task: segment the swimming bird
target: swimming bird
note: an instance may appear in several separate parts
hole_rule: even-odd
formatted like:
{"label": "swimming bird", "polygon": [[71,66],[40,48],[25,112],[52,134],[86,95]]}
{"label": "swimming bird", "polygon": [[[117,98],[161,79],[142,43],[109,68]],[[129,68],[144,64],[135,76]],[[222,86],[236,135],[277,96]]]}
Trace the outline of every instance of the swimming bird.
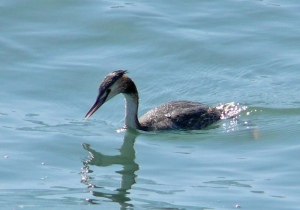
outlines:
{"label": "swimming bird", "polygon": [[118,70],[108,74],[100,85],[98,95],[96,101],[84,118],[87,119],[101,106],[119,93],[123,94],[125,98],[125,128],[131,128],[145,131],[168,130],[176,130],[180,129],[187,130],[197,130],[202,129],[222,119],[234,107],[233,103],[224,104],[218,107],[211,107],[198,102],[186,101],[183,100],[179,101],[172,101],[161,105],[149,111],[138,119],[139,97],[138,91],[136,86],[132,79],[125,75],[127,71],[125,70]]}

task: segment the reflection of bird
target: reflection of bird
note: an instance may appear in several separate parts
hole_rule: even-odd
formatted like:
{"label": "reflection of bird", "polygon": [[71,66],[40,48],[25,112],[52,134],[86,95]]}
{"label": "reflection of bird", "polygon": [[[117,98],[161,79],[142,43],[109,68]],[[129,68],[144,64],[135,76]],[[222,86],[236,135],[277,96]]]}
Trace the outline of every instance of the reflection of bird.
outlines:
{"label": "reflection of bird", "polygon": [[[82,173],[81,172],[82,177],[81,181],[87,185],[90,190],[89,190],[95,197],[99,197],[111,200],[120,204],[121,209],[127,209],[127,207],[133,207],[133,205],[127,202],[131,200],[129,191],[136,182],[137,172],[139,170],[139,166],[135,159],[135,153],[134,145],[137,134],[136,132],[130,132],[126,131],[125,134],[123,144],[119,150],[119,154],[115,155],[108,155],[96,150],[92,149],[89,144],[83,143],[83,148],[89,152],[89,156],[87,160],[83,162],[84,167]],[[121,175],[121,180],[120,185],[116,190],[111,190],[112,187],[108,183],[109,187],[104,184],[108,182],[102,180],[97,181],[98,175],[93,175],[94,171],[89,169],[92,167],[109,167],[113,165],[117,165],[122,166],[122,170],[116,171],[117,174]],[[92,203],[97,203],[97,199],[89,199],[88,201]]]}
{"label": "reflection of bird", "polygon": [[126,104],[125,127],[148,131],[159,130],[182,129],[192,130],[201,129],[221,119],[232,107],[232,103],[226,104],[224,106],[216,107],[210,107],[197,102],[185,101],[174,101],[163,104],[149,111],[138,120],[137,116],[138,112],[139,98],[136,86],[132,80],[124,74],[127,72],[124,70],[119,70],[108,74],[100,86],[98,96],[94,104],[85,116],[85,119],[89,118],[100,106],[121,92],[125,96]]}

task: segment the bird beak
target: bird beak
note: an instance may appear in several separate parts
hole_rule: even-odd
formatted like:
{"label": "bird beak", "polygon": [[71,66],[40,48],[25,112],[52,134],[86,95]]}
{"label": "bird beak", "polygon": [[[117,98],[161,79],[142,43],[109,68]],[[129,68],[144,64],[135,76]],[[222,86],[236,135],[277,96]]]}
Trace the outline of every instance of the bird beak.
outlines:
{"label": "bird beak", "polygon": [[101,107],[105,102],[108,95],[107,93],[105,96],[101,97],[100,93],[99,96],[98,96],[96,101],[92,107],[90,109],[86,115],[84,119],[86,120],[87,119],[95,112],[97,111],[97,109]]}

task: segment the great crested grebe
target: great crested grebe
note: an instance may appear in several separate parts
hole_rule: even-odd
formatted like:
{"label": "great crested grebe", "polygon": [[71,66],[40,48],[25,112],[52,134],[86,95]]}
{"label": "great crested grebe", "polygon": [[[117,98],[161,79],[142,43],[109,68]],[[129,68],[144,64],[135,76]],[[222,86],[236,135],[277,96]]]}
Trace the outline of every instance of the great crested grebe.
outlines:
{"label": "great crested grebe", "polygon": [[137,114],[138,116],[139,95],[135,83],[130,78],[126,76],[126,70],[117,70],[107,75],[99,88],[99,93],[96,101],[86,115],[84,119],[88,119],[94,112],[106,102],[121,92],[124,95],[126,103],[125,128],[132,128],[145,131],[166,130],[174,130],[178,129],[189,130],[197,130],[202,129],[213,123],[218,121],[226,116],[232,117],[236,115],[239,111],[236,110],[236,106],[232,103],[225,104],[218,107],[210,107],[197,102],[185,101],[172,101],[161,105],[149,111],[138,119]]}

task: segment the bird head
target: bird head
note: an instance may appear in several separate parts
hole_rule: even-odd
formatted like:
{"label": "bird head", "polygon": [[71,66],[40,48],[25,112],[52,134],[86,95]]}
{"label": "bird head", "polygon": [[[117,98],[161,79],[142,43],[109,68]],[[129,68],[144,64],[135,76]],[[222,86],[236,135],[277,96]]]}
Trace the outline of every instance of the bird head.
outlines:
{"label": "bird head", "polygon": [[128,85],[126,85],[126,82],[129,78],[123,75],[128,71],[124,70],[118,70],[113,72],[112,72],[106,76],[102,83],[100,84],[99,91],[97,98],[94,104],[90,109],[86,115],[84,119],[87,119],[94,113],[106,102],[115,96],[120,93],[126,93],[127,90],[128,92]]}

